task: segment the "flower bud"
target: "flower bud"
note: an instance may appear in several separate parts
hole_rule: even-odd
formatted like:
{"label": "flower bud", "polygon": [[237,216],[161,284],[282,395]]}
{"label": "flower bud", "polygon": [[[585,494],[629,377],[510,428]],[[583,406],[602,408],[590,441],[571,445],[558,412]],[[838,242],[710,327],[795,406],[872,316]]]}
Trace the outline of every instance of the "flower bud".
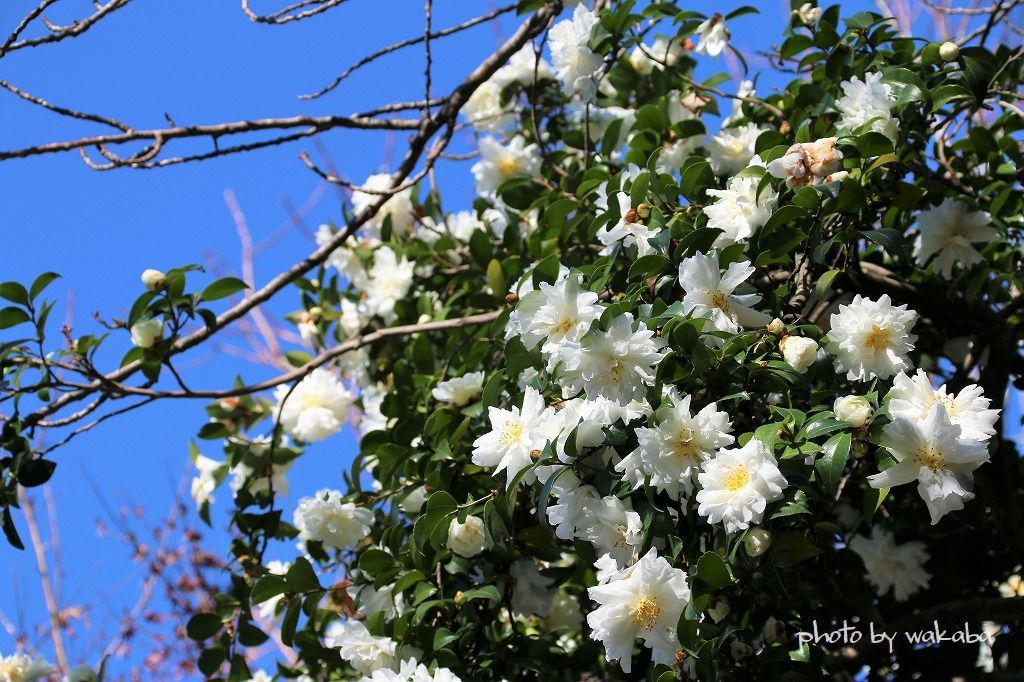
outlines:
{"label": "flower bud", "polygon": [[459,523],[456,517],[452,520],[449,527],[448,542],[448,547],[457,554],[467,558],[475,556],[485,549],[484,523],[480,517],[469,516],[464,523]]}
{"label": "flower bud", "polygon": [[159,291],[165,288],[166,284],[166,275],[161,271],[153,269],[145,269],[140,278],[145,288],[151,291]]}
{"label": "flower bud", "polygon": [[650,215],[652,210],[652,205],[646,202],[642,202],[637,206],[636,211],[639,216],[643,219],[647,219]]}
{"label": "flower bud", "polygon": [[749,557],[758,557],[765,553],[770,547],[772,543],[772,532],[762,527],[755,527],[748,531],[744,539],[744,548]]}
{"label": "flower bud", "polygon": [[787,329],[786,326],[780,318],[774,318],[767,327],[767,332],[774,334],[780,334],[785,333]]}
{"label": "flower bud", "polygon": [[770,616],[766,621],[763,627],[762,634],[766,643],[770,645],[785,641],[786,637],[786,629],[785,624]]}
{"label": "flower bud", "polygon": [[843,170],[832,173],[825,177],[824,182],[828,183],[835,182],[843,182],[848,179],[850,175],[848,171]]}
{"label": "flower bud", "polygon": [[833,408],[838,419],[849,423],[856,427],[860,427],[867,423],[871,416],[873,411],[871,404],[865,396],[849,395],[838,398],[835,402]]}
{"label": "flower bud", "polygon": [[147,349],[152,347],[163,336],[164,322],[158,319],[146,319],[138,322],[130,328],[130,333],[132,341],[136,346]]}
{"label": "flower bud", "polygon": [[805,337],[789,336],[784,336],[780,343],[784,359],[789,364],[799,373],[805,373],[817,356],[818,346],[814,340]]}
{"label": "flower bud", "polygon": [[822,11],[820,7],[815,7],[809,2],[802,5],[799,9],[794,12],[802,24],[809,27],[815,27],[821,18]]}
{"label": "flower bud", "polygon": [[399,504],[399,509],[404,513],[408,515],[418,514],[422,510],[427,498],[427,492],[425,486],[419,486],[408,493],[404,499]]}
{"label": "flower bud", "polygon": [[318,306],[313,306],[315,307],[310,308],[308,312],[309,316],[314,320],[319,319],[323,315],[323,311],[322,307]]}
{"label": "flower bud", "polygon": [[939,48],[939,55],[943,61],[948,62],[955,61],[958,57],[960,52],[959,47],[955,42],[948,41],[941,44]]}
{"label": "flower bud", "polygon": [[727,617],[731,610],[728,600],[725,596],[715,596],[708,602],[707,611],[708,615],[716,624],[719,623]]}

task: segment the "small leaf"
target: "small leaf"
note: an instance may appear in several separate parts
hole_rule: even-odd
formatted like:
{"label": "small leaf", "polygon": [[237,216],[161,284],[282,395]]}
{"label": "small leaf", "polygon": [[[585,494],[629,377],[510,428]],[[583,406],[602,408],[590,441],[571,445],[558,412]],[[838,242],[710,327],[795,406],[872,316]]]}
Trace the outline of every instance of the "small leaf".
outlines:
{"label": "small leaf", "polygon": [[852,439],[849,432],[834,434],[824,445],[822,449],[822,455],[815,463],[815,469],[822,485],[830,495],[834,495],[849,457]]}
{"label": "small leaf", "polygon": [[222,299],[244,290],[248,288],[248,285],[240,279],[232,277],[227,277],[215,281],[205,288],[200,295],[200,300],[205,301],[212,301]]}
{"label": "small leaf", "polygon": [[287,586],[289,592],[299,593],[312,592],[321,588],[319,581],[309,561],[302,557],[297,557],[287,572],[285,579]]}
{"label": "small leaf", "polygon": [[4,507],[2,515],[2,525],[3,531],[10,545],[20,550],[26,549],[20,538],[12,518],[9,507]]}
{"label": "small leaf", "polygon": [[39,275],[34,281],[29,290],[29,297],[34,300],[49,284],[60,277],[60,275],[54,272],[46,272]]}
{"label": "small leaf", "polygon": [[251,592],[251,600],[253,604],[258,604],[285,593],[287,590],[287,585],[284,578],[278,575],[268,574],[259,578],[253,586]]}
{"label": "small leaf", "polygon": [[727,586],[732,583],[732,578],[727,565],[722,557],[715,552],[707,552],[698,560],[696,577],[714,589],[719,589]]}
{"label": "small leaf", "polygon": [[0,297],[20,305],[28,306],[30,302],[28,292],[23,285],[15,281],[0,283]]}
{"label": "small leaf", "polygon": [[211,637],[221,630],[223,623],[221,617],[213,613],[200,613],[191,617],[186,626],[186,632],[189,638],[196,641],[203,641]]}
{"label": "small leaf", "polygon": [[30,315],[23,309],[12,306],[0,309],[0,329],[5,329],[30,321]]}

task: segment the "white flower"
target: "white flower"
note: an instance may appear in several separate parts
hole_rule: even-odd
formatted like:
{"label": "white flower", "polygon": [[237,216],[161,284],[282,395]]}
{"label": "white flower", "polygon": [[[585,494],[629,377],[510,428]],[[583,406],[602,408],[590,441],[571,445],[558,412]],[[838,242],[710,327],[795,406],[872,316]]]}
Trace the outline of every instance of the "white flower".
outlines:
{"label": "white flower", "polygon": [[608,255],[612,253],[614,245],[621,242],[624,247],[637,246],[638,256],[646,255],[652,251],[648,241],[657,234],[657,230],[645,226],[635,211],[631,208],[630,197],[624,192],[618,192],[615,197],[619,207],[620,218],[616,224],[610,228],[606,225],[602,226],[595,235],[604,246],[600,255]]}
{"label": "white flower", "polygon": [[425,486],[418,486],[408,493],[399,504],[400,510],[407,515],[417,514],[422,510],[427,498],[427,491]]}
{"label": "white flower", "polygon": [[543,617],[548,614],[556,590],[551,589],[552,579],[543,575],[538,568],[534,561],[527,559],[520,559],[513,562],[508,570],[513,582],[513,591],[511,605],[516,615],[526,617],[534,614]]}
{"label": "white flower", "polygon": [[[375,215],[366,222],[367,232],[376,237],[380,237],[380,232],[386,218],[390,217],[394,234],[408,234],[413,226],[414,220],[412,197],[412,188],[406,188],[389,196]],[[369,206],[382,200],[382,195],[357,190],[352,193],[351,201],[354,212],[358,215]],[[392,175],[385,173],[370,175],[361,186],[367,190],[380,191],[390,190],[393,182]]]}
{"label": "white flower", "polygon": [[479,142],[480,160],[472,166],[471,171],[475,178],[477,191],[486,195],[492,195],[503,182],[516,177],[536,175],[539,171],[541,162],[536,144],[526,144],[526,139],[517,134],[506,147],[492,137],[481,138]]}
{"label": "white flower", "polygon": [[660,150],[655,169],[658,173],[673,173],[679,170],[700,144],[701,136],[695,135],[672,141],[666,142]]}
{"label": "white flower", "polygon": [[627,143],[632,128],[636,120],[636,109],[615,106],[601,107],[592,104],[586,105],[574,99],[569,106],[571,121],[582,126],[586,125],[590,140],[596,143],[602,141],[611,124],[616,121],[621,121],[617,139],[613,144],[613,150],[610,155],[611,160],[618,162],[623,158],[621,148]]}
{"label": "white flower", "polygon": [[672,66],[678,62],[679,58],[685,56],[686,50],[683,41],[658,34],[651,45],[636,46],[631,52],[628,59],[635,71],[642,75],[648,75],[656,68],[662,69],[666,66]]}
{"label": "white flower", "polygon": [[891,589],[896,600],[904,601],[920,589],[927,589],[931,575],[922,566],[930,559],[923,542],[909,542],[897,545],[891,532],[877,527],[872,529],[870,537],[859,535],[850,540],[849,547],[861,557],[867,570],[868,579],[875,587],[879,595],[883,596]]}
{"label": "white flower", "polygon": [[838,419],[849,423],[856,427],[860,427],[867,423],[873,413],[873,409],[871,403],[865,396],[855,395],[848,395],[837,398],[833,406],[833,411]]}
{"label": "white flower", "polygon": [[716,202],[709,204],[702,209],[703,213],[708,216],[708,227],[722,230],[724,232],[715,239],[714,246],[720,248],[739,242],[747,240],[767,222],[775,208],[778,196],[774,189],[767,187],[758,195],[759,178],[754,177],[734,177],[729,180],[726,190],[707,190],[707,194],[717,198]]}
{"label": "white flower", "polygon": [[398,256],[390,247],[382,246],[374,251],[372,265],[364,278],[356,284],[367,294],[362,303],[368,316],[378,315],[388,323],[395,319],[394,307],[397,301],[403,299],[408,293],[413,281],[414,271],[414,264],[404,256],[399,260]]}
{"label": "white flower", "polygon": [[757,557],[763,555],[771,546],[773,539],[771,531],[761,527],[754,527],[749,530],[744,539],[744,549],[748,556],[753,557]]}
{"label": "white flower", "polygon": [[459,407],[464,406],[481,394],[485,375],[484,371],[476,371],[439,383],[432,391],[433,399]]}
{"label": "white flower", "polygon": [[899,121],[891,115],[890,107],[894,97],[891,86],[881,82],[882,75],[879,71],[865,74],[863,81],[856,76],[840,84],[844,94],[835,104],[840,116],[837,126],[840,130],[851,132],[861,126],[871,122],[870,130],[883,134],[895,143],[899,134]]}
{"label": "white flower", "polygon": [[550,64],[536,53],[532,43],[527,43],[517,52],[492,76],[491,81],[496,83],[502,88],[514,82],[524,85],[532,84],[536,75],[537,80],[549,80],[554,78],[554,73]]}
{"label": "white flower", "polygon": [[578,341],[589,329],[593,321],[600,317],[603,309],[598,303],[598,294],[583,289],[580,275],[574,275],[560,280],[553,284],[541,283],[539,291],[530,292],[523,296],[516,308],[524,346],[532,349],[540,343],[542,352],[549,356],[557,353],[562,343]]}
{"label": "white flower", "polygon": [[704,462],[702,472],[697,476],[702,488],[697,494],[698,514],[707,517],[709,523],[723,522],[728,533],[744,530],[761,521],[767,504],[781,498],[783,489],[788,485],[780,471],[773,455],[760,439],[753,438],[742,448],[723,449],[713,458]]}
{"label": "white flower", "polygon": [[476,230],[486,230],[485,226],[474,212],[465,210],[446,215],[441,225],[437,226],[432,218],[424,218],[422,222],[429,227],[423,230],[421,236],[426,241],[433,243],[439,237],[441,232],[445,232],[454,239],[467,243]]}
{"label": "white flower", "polygon": [[325,645],[329,648],[337,648],[340,657],[351,664],[356,671],[365,674],[370,674],[377,670],[396,667],[395,655],[398,644],[390,638],[373,636],[361,622],[353,620],[331,623],[325,635]]}
{"label": "white flower", "polygon": [[727,46],[730,35],[725,25],[724,19],[719,13],[714,16],[704,21],[697,27],[696,32],[699,36],[699,41],[695,51],[716,58]]}
{"label": "white flower", "polygon": [[31,682],[57,673],[58,669],[40,658],[35,658],[23,653],[16,653],[5,657],[0,657],[0,682]]}
{"label": "white flower", "polygon": [[145,269],[141,275],[140,278],[145,288],[151,291],[161,291],[166,285],[166,274],[160,271],[153,269]]}
{"label": "white flower", "polygon": [[893,388],[889,395],[889,413],[892,417],[914,420],[924,420],[936,404],[942,405],[952,424],[961,427],[961,437],[969,440],[988,441],[996,432],[995,424],[999,416],[999,409],[989,409],[990,400],[984,397],[982,388],[974,384],[968,385],[955,395],[949,395],[945,385],[933,389],[927,374],[919,368],[913,378],[901,373],[894,378]]}
{"label": "white flower", "polygon": [[918,217],[919,235],[915,243],[915,259],[923,268],[934,255],[933,270],[947,279],[952,277],[954,264],[959,262],[966,268],[985,260],[972,244],[991,241],[999,237],[999,233],[990,226],[991,216],[985,211],[970,211],[967,204],[948,196],[942,203],[921,213]]}
{"label": "white flower", "polygon": [[566,470],[558,476],[552,486],[551,494],[558,504],[549,504],[547,508],[547,519],[549,524],[555,527],[555,536],[564,540],[570,540],[581,534],[581,529],[586,523],[585,515],[588,504],[599,502],[601,498],[594,487],[590,485],[582,485],[574,473],[570,470]]}
{"label": "white flower", "polygon": [[493,407],[488,408],[491,431],[477,438],[473,443],[472,462],[480,466],[494,467],[493,476],[505,471],[507,476],[506,487],[510,484],[517,474],[532,463],[531,451],[543,450],[548,440],[553,440],[557,426],[554,410],[545,405],[543,397],[534,389],[529,387],[525,390],[522,407],[509,410]]}
{"label": "white flower", "polygon": [[592,638],[603,643],[608,660],[618,660],[623,672],[631,672],[632,647],[637,637],[641,637],[646,647],[651,648],[654,663],[673,665],[679,645],[676,639],[675,628],[684,609],[690,600],[691,594],[684,571],[674,568],[652,548],[638,563],[605,583],[589,588],[589,596],[600,606],[587,616]]}
{"label": "white flower", "polygon": [[887,379],[897,373],[912,368],[907,354],[913,349],[917,336],[909,332],[917,320],[917,314],[905,305],[893,306],[887,293],[875,301],[857,294],[849,305],[839,305],[839,312],[831,316],[828,349],[835,357],[835,367],[838,372],[846,372],[847,379],[866,381],[875,378]]}
{"label": "white flower", "polygon": [[388,419],[382,412],[383,401],[389,391],[383,384],[368,385],[362,389],[362,413],[357,425],[361,436],[373,430],[386,430],[388,423]]}
{"label": "white flower", "polygon": [[783,156],[774,160],[767,165],[768,172],[773,176],[785,180],[789,187],[795,189],[809,185],[816,185],[822,183],[829,176],[841,169],[842,152],[836,147],[837,137],[819,139],[810,143],[798,143],[791,146]]}
{"label": "white flower", "polygon": [[193,461],[199,475],[192,479],[191,486],[191,494],[198,507],[207,502],[214,502],[213,493],[218,484],[217,474],[221,472],[225,464],[221,461],[214,460],[198,453]]}
{"label": "white flower", "polygon": [[713,251],[706,255],[699,253],[682,261],[679,267],[680,286],[686,292],[682,302],[683,313],[700,317],[711,312],[710,323],[711,329],[736,334],[744,327],[765,327],[772,319],[770,315],[752,309],[762,298],[757,294],[734,294],[734,290],[749,278],[755,269],[748,261],[731,263],[723,276],[720,271],[718,253]]}
{"label": "white flower", "polygon": [[[272,488],[275,494],[280,496],[289,494],[289,488],[286,473],[291,467],[293,462],[281,464],[273,464],[272,469],[272,479],[265,476],[261,470],[259,477],[254,475],[258,473],[244,462],[240,463],[229,470],[232,475],[230,486],[236,495],[244,487],[250,492],[254,494],[267,491]],[[269,444],[269,437],[265,442]]]}
{"label": "white flower", "polygon": [[340,304],[340,315],[338,319],[342,331],[349,337],[356,336],[366,324],[368,318],[364,311],[362,311],[358,305],[347,299],[341,299]]}
{"label": "white flower", "polygon": [[361,613],[368,617],[378,613],[383,613],[386,620],[390,620],[404,608],[404,601],[401,595],[396,598],[393,592],[392,585],[384,585],[377,589],[371,582],[358,585],[353,584],[348,586],[347,593],[358,606]]}
{"label": "white flower", "polygon": [[599,554],[607,553],[622,565],[633,562],[636,552],[642,542],[643,526],[639,515],[618,498],[613,496],[588,500],[583,510],[583,526],[580,530],[580,536],[595,545]]}
{"label": "white flower", "polygon": [[261,669],[256,671],[248,681],[249,682],[273,682],[273,677],[268,673],[264,670]]}
{"label": "white flower", "polygon": [[589,49],[588,44],[593,28],[598,22],[597,15],[581,5],[575,8],[572,19],[567,19],[557,23],[550,29],[548,37],[553,67],[567,95],[578,95],[585,101],[592,100],[596,94],[597,85],[595,77],[598,70],[602,65],[602,57]]}
{"label": "white flower", "polygon": [[293,391],[288,385],[277,386],[274,396],[278,404],[274,411],[283,428],[292,436],[306,443],[310,443],[324,439],[340,430],[344,423],[348,410],[354,398],[334,374],[322,368],[317,368],[299,382]]}
{"label": "white flower", "polygon": [[655,428],[638,427],[635,431],[639,444],[635,450],[615,466],[616,470],[625,474],[624,478],[633,481],[635,490],[641,488],[649,475],[651,485],[668,493],[674,499],[679,500],[691,496],[702,463],[719,449],[733,443],[732,426],[727,413],[719,410],[714,402],[705,406],[695,416],[691,412],[691,395],[681,397],[673,396],[672,405],[664,407],[657,412],[658,422]]}
{"label": "white flower", "polygon": [[391,668],[381,668],[376,670],[371,674],[360,679],[359,682],[462,682],[459,678],[447,668],[438,667],[432,674],[425,665],[418,663],[415,659],[411,658],[400,663],[397,671]]}
{"label": "white flower", "polygon": [[509,112],[507,107],[502,105],[501,96],[502,86],[492,78],[478,87],[469,98],[462,110],[468,120],[477,131],[496,131],[515,122],[515,116]]}
{"label": "white flower", "polygon": [[792,11],[802,24],[811,27],[816,26],[820,19],[822,14],[821,8],[813,6],[811,2],[806,2],[797,10]]}
{"label": "white flower", "polygon": [[998,587],[999,593],[1005,598],[1024,597],[1024,580],[1020,574],[1014,574],[1009,576],[1005,582],[1001,583]]}
{"label": "white flower", "polygon": [[568,343],[563,346],[562,354],[565,359],[565,372],[562,378],[572,394],[584,389],[589,398],[603,397],[623,405],[643,398],[647,387],[654,384],[655,368],[664,356],[661,351],[663,344],[643,322],[638,322],[636,331],[633,330],[633,317],[631,313],[625,313],[611,320],[607,331],[599,332],[585,340],[586,345]]}
{"label": "white flower", "polygon": [[164,328],[164,321],[161,319],[146,319],[136,322],[130,329],[130,334],[132,342],[137,346],[146,349],[153,347],[157,341],[162,339]]}
{"label": "white flower", "polygon": [[359,507],[350,502],[342,502],[342,495],[339,491],[323,489],[317,492],[314,497],[301,498],[294,513],[294,525],[299,530],[301,539],[322,542],[324,545],[338,549],[346,549],[355,546],[369,535],[374,516],[371,510]]}
{"label": "white flower", "polygon": [[567,629],[575,632],[579,632],[583,619],[583,615],[577,598],[558,589],[551,600],[547,614],[543,621],[544,627],[549,630],[562,629]]}
{"label": "white flower", "polygon": [[884,428],[885,444],[898,463],[882,472],[868,477],[869,484],[874,488],[893,487],[917,480],[919,493],[929,509],[932,525],[936,524],[948,512],[962,509],[965,502],[973,498],[973,471],[990,459],[984,443],[962,439],[960,426],[953,424],[943,406],[936,404],[922,420],[897,418]]}
{"label": "white flower", "polygon": [[476,516],[468,516],[464,523],[459,523],[457,518],[453,518],[449,526],[448,539],[447,545],[453,552],[467,558],[475,556],[485,549],[486,545],[483,520]]}
{"label": "white flower", "polygon": [[805,373],[817,356],[818,345],[813,339],[795,336],[785,336],[779,341],[784,360],[799,373]]}
{"label": "white flower", "polygon": [[[372,248],[380,244],[380,240],[376,237],[364,236],[357,239],[351,237],[329,254],[326,261],[327,265],[335,268],[351,282],[360,281],[365,275],[363,266],[355,250],[356,245],[368,248]],[[315,236],[317,247],[322,246],[332,240],[336,234],[328,224],[319,226]]]}
{"label": "white flower", "polygon": [[738,127],[722,128],[717,135],[710,138],[704,145],[710,156],[709,161],[713,171],[719,176],[732,175],[744,169],[755,155],[755,146],[758,136],[764,131],[752,122]]}

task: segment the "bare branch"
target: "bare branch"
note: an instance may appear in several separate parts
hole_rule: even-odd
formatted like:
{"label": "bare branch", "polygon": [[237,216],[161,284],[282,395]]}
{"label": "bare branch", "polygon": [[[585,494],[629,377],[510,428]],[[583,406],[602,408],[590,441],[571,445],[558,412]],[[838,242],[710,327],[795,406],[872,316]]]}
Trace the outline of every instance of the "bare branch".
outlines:
{"label": "bare branch", "polygon": [[111,0],[103,5],[97,5],[97,11],[84,19],[78,20],[67,26],[60,27],[47,23],[52,33],[35,38],[12,42],[12,38],[16,40],[18,35],[55,0],[45,0],[25,18],[0,50],[0,58],[11,52],[21,49],[35,47],[44,44],[57,42],[80,35],[110,14],[126,6],[131,0]]}
{"label": "bare branch", "polygon": [[253,22],[275,25],[279,25],[312,17],[344,3],[348,0],[304,0],[285,7],[268,15],[259,15],[250,9],[250,0],[242,0],[241,5],[244,12]]}

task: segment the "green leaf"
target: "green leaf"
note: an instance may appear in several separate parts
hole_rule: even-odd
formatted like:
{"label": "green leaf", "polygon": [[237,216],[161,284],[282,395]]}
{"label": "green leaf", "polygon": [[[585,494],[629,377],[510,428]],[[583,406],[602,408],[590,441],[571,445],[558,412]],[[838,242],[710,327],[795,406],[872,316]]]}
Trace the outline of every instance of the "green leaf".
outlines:
{"label": "green leaf", "polygon": [[272,574],[261,576],[254,584],[251,591],[251,600],[253,604],[258,604],[285,593],[287,591],[287,584],[284,578],[280,576]]}
{"label": "green leaf", "polygon": [[197,641],[203,641],[210,638],[222,629],[223,621],[219,615],[212,613],[200,613],[191,617],[186,626],[186,633],[190,639]]}
{"label": "green leaf", "polygon": [[833,435],[824,445],[822,449],[822,456],[815,463],[815,469],[822,486],[830,496],[834,496],[848,460],[852,441],[850,433],[844,432]]}
{"label": "green leaf", "polygon": [[396,564],[395,558],[388,552],[375,548],[371,548],[364,551],[359,559],[358,566],[361,571],[371,577],[374,577],[392,569]]}
{"label": "green leaf", "polygon": [[697,563],[697,570],[696,577],[714,589],[720,589],[732,584],[732,577],[728,567],[721,555],[715,552],[707,552],[700,557]]}
{"label": "green leaf", "polygon": [[0,329],[6,329],[30,321],[30,315],[23,309],[12,306],[0,309]]}
{"label": "green leaf", "polygon": [[19,467],[17,473],[17,477],[18,483],[25,487],[35,487],[46,483],[52,476],[57,464],[53,460],[39,459],[32,459],[23,462]]}
{"label": "green leaf", "polygon": [[486,585],[481,587],[468,590],[463,592],[462,599],[463,603],[476,599],[487,599],[493,601],[500,601],[501,595],[496,586],[492,585]]}
{"label": "green leaf", "polygon": [[842,271],[837,269],[830,269],[821,276],[818,280],[815,287],[815,293],[818,298],[824,298],[827,293],[830,289],[833,281]]}
{"label": "green leaf", "polygon": [[297,557],[286,574],[285,580],[288,592],[299,593],[312,592],[321,588],[319,581],[309,561],[302,557]]}
{"label": "green leaf", "polygon": [[799,433],[797,437],[807,440],[812,440],[822,435],[842,429],[846,429],[850,427],[849,423],[835,419],[835,414],[830,411],[823,411],[815,414],[807,421]]}
{"label": "green leaf", "polygon": [[486,273],[487,282],[495,296],[502,296],[508,288],[500,262],[496,259],[492,258],[487,266]]}
{"label": "green leaf", "polygon": [[20,550],[26,549],[20,538],[12,518],[9,507],[4,507],[2,514],[2,527],[4,534],[10,545]]}
{"label": "green leaf", "polygon": [[49,284],[60,277],[60,275],[54,272],[46,272],[39,275],[34,281],[29,290],[29,297],[34,300]]}
{"label": "green leaf", "polygon": [[670,270],[672,265],[671,261],[662,255],[653,253],[638,258],[630,267],[628,275],[630,280],[642,277],[646,278],[653,275],[657,275]]}
{"label": "green leaf", "polygon": [[782,568],[788,568],[816,555],[822,552],[807,536],[797,531],[783,531],[774,540],[770,552],[773,563]]}
{"label": "green leaf", "polygon": [[215,281],[206,287],[200,295],[200,300],[205,301],[213,301],[222,299],[244,290],[248,288],[248,285],[240,279],[232,277],[227,277]]}
{"label": "green leaf", "polygon": [[297,368],[308,364],[313,359],[311,355],[307,352],[299,350],[292,350],[285,353],[285,358],[290,365]]}
{"label": "green leaf", "polygon": [[0,297],[20,305],[28,306],[30,301],[28,292],[23,285],[15,281],[0,283]]}

